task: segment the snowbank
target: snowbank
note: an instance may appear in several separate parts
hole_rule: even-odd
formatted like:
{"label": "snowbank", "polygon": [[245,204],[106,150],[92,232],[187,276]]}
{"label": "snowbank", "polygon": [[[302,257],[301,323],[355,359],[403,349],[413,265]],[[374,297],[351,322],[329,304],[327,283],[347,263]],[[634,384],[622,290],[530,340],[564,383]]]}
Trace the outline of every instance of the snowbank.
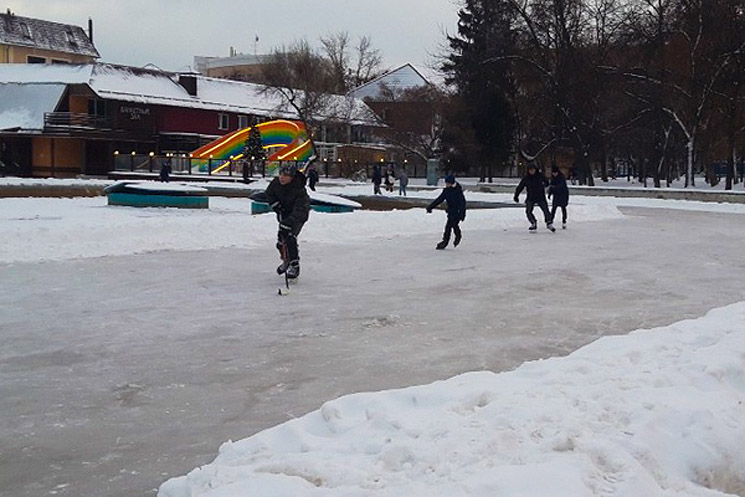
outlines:
{"label": "snowbank", "polygon": [[324,403],[319,410],[237,442],[225,442],[214,462],[161,485],[158,497],[220,497],[423,496],[578,497],[723,496],[727,494],[745,495],[745,370],[745,302],[709,312],[705,317],[660,328],[600,339],[566,357],[528,363],[509,373],[472,372],[432,384],[388,391],[350,395]]}

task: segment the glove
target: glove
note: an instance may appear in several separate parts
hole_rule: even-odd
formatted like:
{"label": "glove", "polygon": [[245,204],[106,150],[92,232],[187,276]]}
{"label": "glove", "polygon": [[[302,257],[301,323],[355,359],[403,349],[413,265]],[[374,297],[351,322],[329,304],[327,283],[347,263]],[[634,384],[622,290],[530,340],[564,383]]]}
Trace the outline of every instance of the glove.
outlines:
{"label": "glove", "polygon": [[515,203],[519,203],[519,198],[517,195],[513,197],[513,199]]}

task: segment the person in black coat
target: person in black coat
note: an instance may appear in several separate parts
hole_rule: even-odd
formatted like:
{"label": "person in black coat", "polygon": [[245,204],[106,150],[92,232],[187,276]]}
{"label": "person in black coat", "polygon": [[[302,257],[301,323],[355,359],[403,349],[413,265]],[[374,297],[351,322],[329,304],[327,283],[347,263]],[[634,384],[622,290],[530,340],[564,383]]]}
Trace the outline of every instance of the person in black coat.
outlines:
{"label": "person in black coat", "polygon": [[319,176],[317,171],[316,171],[315,167],[311,166],[308,170],[308,184],[309,188],[313,191],[315,191],[315,186],[319,180]]}
{"label": "person in black coat", "polygon": [[293,162],[281,166],[279,176],[274,178],[266,189],[267,200],[272,209],[276,212],[279,224],[277,248],[283,261],[277,268],[277,273],[282,274],[286,272],[289,279],[298,278],[300,270],[297,238],[304,224],[308,218],[310,207],[310,199],[305,187],[306,178],[297,168]]}
{"label": "person in black coat", "polygon": [[558,167],[553,166],[551,170],[551,178],[549,182],[548,193],[549,199],[553,196],[551,212],[551,220],[555,219],[555,215],[558,208],[560,207],[562,211],[562,228],[566,230],[567,222],[567,208],[569,197],[569,192],[566,179]]}
{"label": "person in black coat", "polygon": [[377,164],[373,166],[373,173],[372,180],[374,187],[374,194],[382,194],[381,189],[380,191],[380,186],[382,182],[382,173],[379,166]]}
{"label": "person in black coat", "polygon": [[461,240],[463,234],[458,224],[466,218],[466,202],[461,185],[457,183],[453,175],[450,174],[445,177],[445,187],[442,192],[435,200],[430,203],[426,209],[429,214],[432,210],[444,200],[447,204],[447,220],[443,235],[443,239],[436,245],[436,250],[442,250],[449,244],[451,230],[455,235],[453,246],[457,247]]}
{"label": "person in black coat", "polygon": [[533,233],[537,228],[537,221],[532,211],[537,204],[543,212],[547,228],[553,232],[555,229],[552,224],[552,220],[545,194],[546,180],[533,163],[528,164],[528,172],[522,179],[516,189],[514,196],[514,201],[519,204],[519,196],[523,189],[527,189],[526,208],[526,215],[531,225],[528,229]]}
{"label": "person in black coat", "polygon": [[161,166],[159,174],[159,178],[161,182],[169,182],[172,169],[171,163],[169,159],[165,159],[161,164]]}

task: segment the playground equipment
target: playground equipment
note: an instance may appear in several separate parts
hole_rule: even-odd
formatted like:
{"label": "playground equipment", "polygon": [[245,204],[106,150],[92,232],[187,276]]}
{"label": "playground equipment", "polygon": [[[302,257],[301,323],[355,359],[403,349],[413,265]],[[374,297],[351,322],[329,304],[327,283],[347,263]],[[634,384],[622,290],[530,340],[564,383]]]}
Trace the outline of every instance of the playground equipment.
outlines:
{"label": "playground equipment", "polygon": [[[261,135],[262,148],[268,152],[265,161],[265,175],[270,176],[275,175],[282,161],[293,161],[298,163],[298,169],[303,172],[308,165],[316,156],[314,146],[304,123],[290,120],[275,120],[254,125]],[[247,127],[224,136],[199,148],[191,153],[193,167],[198,167],[201,172],[208,171],[213,174],[221,174],[234,163],[252,159],[244,155],[246,142],[250,134],[252,127]]]}

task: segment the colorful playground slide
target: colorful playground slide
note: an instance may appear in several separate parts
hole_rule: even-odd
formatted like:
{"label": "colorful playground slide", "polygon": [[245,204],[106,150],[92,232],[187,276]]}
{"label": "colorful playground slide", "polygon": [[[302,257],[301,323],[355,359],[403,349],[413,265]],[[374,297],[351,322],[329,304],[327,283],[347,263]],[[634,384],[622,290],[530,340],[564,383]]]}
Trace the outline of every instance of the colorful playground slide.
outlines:
{"label": "colorful playground slide", "polygon": [[[263,148],[267,151],[266,166],[267,177],[275,175],[281,161],[297,161],[299,169],[304,172],[305,168],[315,157],[315,148],[304,123],[290,120],[275,120],[257,124],[256,128],[260,131]],[[251,158],[243,156],[245,145],[250,133],[251,127],[235,131],[207,144],[192,152],[193,159],[192,166],[204,171],[211,166],[213,174],[223,172],[233,162]]]}

